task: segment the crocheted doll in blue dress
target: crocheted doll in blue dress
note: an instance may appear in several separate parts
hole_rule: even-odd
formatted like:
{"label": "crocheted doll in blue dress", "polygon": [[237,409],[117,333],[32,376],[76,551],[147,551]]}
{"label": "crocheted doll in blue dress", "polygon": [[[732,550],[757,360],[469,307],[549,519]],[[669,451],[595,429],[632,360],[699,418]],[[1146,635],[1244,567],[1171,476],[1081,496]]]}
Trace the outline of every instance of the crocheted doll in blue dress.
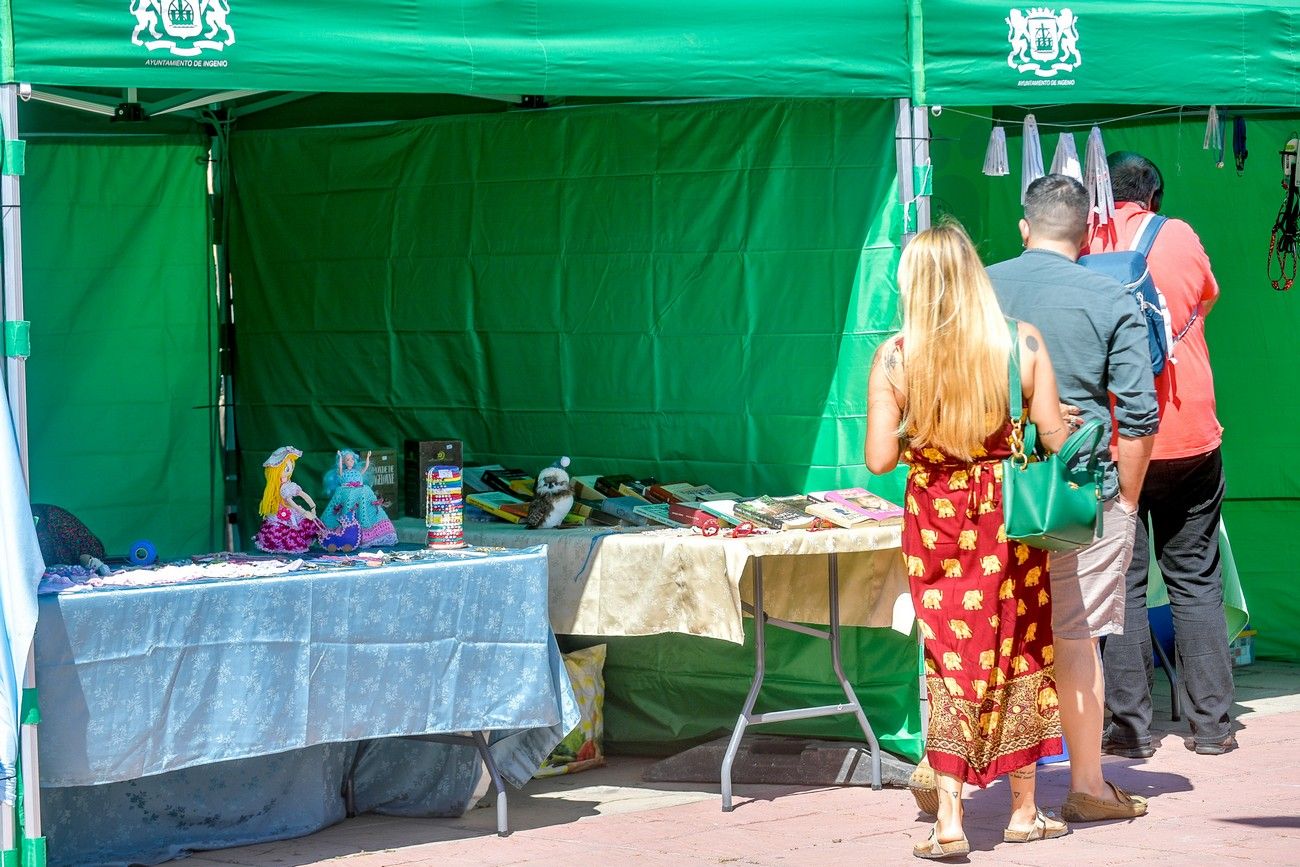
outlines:
{"label": "crocheted doll in blue dress", "polygon": [[345,449],[338,452],[336,467],[325,475],[325,491],[331,497],[320,518],[328,530],[335,530],[345,522],[355,521],[360,527],[360,547],[375,547],[397,544],[396,529],[384,510],[384,505],[367,482],[372,453],[367,452],[364,464],[358,467],[359,457],[353,450]]}

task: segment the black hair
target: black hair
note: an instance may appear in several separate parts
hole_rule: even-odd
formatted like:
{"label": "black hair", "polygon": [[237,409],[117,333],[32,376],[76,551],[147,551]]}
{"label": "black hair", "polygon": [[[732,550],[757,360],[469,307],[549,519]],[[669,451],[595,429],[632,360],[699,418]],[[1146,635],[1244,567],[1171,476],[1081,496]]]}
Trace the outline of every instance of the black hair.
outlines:
{"label": "black hair", "polygon": [[1078,180],[1062,174],[1050,174],[1032,181],[1026,191],[1024,209],[1025,220],[1029,223],[1031,234],[1041,238],[1072,243],[1081,242],[1086,232],[1090,206],[1088,192]]}
{"label": "black hair", "polygon": [[1163,194],[1163,178],[1158,168],[1151,160],[1137,153],[1118,151],[1108,155],[1107,160],[1115,202],[1135,202],[1145,206],[1150,204],[1156,209]]}

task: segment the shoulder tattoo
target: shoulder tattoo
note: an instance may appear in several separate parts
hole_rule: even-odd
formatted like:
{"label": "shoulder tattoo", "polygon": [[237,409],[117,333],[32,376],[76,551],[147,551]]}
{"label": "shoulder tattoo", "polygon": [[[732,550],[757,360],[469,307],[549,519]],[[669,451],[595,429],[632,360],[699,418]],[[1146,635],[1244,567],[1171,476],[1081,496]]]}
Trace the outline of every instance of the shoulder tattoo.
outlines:
{"label": "shoulder tattoo", "polygon": [[1027,347],[1030,352],[1036,352],[1039,348],[1038,342],[1035,336],[1031,335],[1026,335],[1025,342]]}

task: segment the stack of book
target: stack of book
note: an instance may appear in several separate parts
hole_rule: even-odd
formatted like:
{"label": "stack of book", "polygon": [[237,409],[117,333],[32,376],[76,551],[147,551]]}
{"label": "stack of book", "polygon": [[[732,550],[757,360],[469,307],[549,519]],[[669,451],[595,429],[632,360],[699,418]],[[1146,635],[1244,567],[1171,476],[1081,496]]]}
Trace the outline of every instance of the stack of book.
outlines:
{"label": "stack of book", "polygon": [[[465,495],[465,503],[476,508],[493,517],[512,523],[522,523],[526,522],[531,501],[500,491],[470,493]],[[562,526],[580,526],[588,522],[584,516],[571,509],[562,522]]]}
{"label": "stack of book", "polygon": [[[493,517],[513,523],[518,523],[526,515],[527,503],[515,496],[498,491],[465,493],[464,499],[465,503]],[[518,508],[522,506],[522,511]]]}
{"label": "stack of book", "polygon": [[482,474],[482,481],[488,489],[512,495],[527,500],[533,496],[535,488],[535,478],[521,469],[513,468],[489,467]]}
{"label": "stack of book", "polygon": [[755,498],[737,501],[734,507],[734,514],[743,520],[749,520],[756,525],[778,530],[803,529],[811,527],[815,518],[800,507],[810,504],[807,497],[785,497],[777,498],[765,495]]}
{"label": "stack of book", "polygon": [[810,514],[822,518],[842,527],[850,528],[899,519],[904,515],[902,508],[859,487],[809,493],[809,499],[813,501],[804,509]]}

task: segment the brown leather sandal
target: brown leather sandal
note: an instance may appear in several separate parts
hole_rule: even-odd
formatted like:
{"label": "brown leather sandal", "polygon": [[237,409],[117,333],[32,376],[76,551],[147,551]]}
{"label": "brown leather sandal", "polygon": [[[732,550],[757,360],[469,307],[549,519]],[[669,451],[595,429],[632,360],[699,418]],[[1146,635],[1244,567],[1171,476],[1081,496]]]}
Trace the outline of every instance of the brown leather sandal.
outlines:
{"label": "brown leather sandal", "polygon": [[1037,811],[1033,825],[1027,830],[1016,830],[1009,827],[1004,829],[1003,842],[1024,843],[1061,837],[1070,833],[1070,829],[1066,823],[1045,813],[1041,809]]}
{"label": "brown leather sandal", "polygon": [[1147,800],[1140,796],[1130,794],[1111,782],[1106,782],[1117,800],[1113,801],[1096,798],[1081,792],[1070,792],[1061,810],[1062,818],[1070,822],[1090,822],[1119,819],[1130,819],[1144,815],[1147,811]]}
{"label": "brown leather sandal", "polygon": [[930,835],[925,841],[914,845],[913,852],[915,857],[931,860],[936,860],[967,855],[970,851],[970,843],[964,834],[959,840],[948,842],[940,842],[938,839],[937,822],[932,827]]}

